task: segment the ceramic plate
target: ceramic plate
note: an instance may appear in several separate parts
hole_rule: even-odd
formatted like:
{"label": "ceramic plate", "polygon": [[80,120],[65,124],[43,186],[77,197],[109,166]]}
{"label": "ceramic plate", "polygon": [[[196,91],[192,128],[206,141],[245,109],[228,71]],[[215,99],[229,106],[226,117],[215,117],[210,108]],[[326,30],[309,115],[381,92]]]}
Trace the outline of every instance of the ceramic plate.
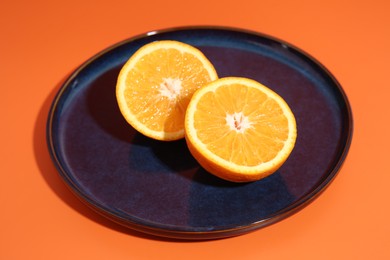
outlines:
{"label": "ceramic plate", "polygon": [[[112,220],[130,228],[158,236],[185,239],[210,239],[234,236],[258,229],[283,219],[300,210],[324,190],[335,177],[347,154],[352,136],[352,119],[350,106],[342,87],[324,66],[304,52],[290,44],[262,34],[238,29],[218,27],[191,27],[157,31],[134,37],[108,48],[87,61],[68,78],[59,91],[52,104],[47,123],[47,137],[50,154],[61,176],[78,197],[100,213]],[[218,179],[202,169],[190,154],[184,141],[162,142],[149,139],[139,134],[125,122],[118,109],[115,97],[116,78],[122,65],[138,48],[147,43],[165,39],[178,40],[198,47],[213,63],[220,77],[229,76],[248,77],[263,83],[275,91],[287,101],[296,117],[298,132],[296,146],[286,163],[274,174],[257,182],[237,184]]]}

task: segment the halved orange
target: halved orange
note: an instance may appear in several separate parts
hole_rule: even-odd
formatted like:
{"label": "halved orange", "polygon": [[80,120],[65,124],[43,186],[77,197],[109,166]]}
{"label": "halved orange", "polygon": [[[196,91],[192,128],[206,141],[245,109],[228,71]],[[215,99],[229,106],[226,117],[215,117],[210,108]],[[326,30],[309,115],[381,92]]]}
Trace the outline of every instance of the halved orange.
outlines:
{"label": "halved orange", "polygon": [[259,180],[275,172],[287,159],[294,148],[297,135],[296,121],[293,113],[283,98],[267,87],[256,81],[247,78],[233,77],[219,79],[208,84],[195,92],[187,108],[185,123],[186,141],[190,151],[201,166],[211,173],[225,180],[236,182],[245,182]]}
{"label": "halved orange", "polygon": [[116,96],[119,107],[122,114],[128,123],[135,129],[141,133],[151,138],[165,141],[176,140],[184,137],[184,119],[187,106],[192,95],[196,90],[208,83],[218,78],[215,68],[200,50],[188,44],[176,41],[166,40],[161,41],[156,41],[145,45],[135,52],[123,66],[118,77],[116,88]]}

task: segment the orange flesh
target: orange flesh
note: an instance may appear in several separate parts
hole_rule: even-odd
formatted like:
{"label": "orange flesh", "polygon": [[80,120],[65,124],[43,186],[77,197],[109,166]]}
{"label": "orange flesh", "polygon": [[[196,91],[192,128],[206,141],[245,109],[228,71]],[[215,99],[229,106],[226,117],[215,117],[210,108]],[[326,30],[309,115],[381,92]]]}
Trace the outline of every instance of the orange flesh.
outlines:
{"label": "orange flesh", "polygon": [[[183,129],[185,112],[187,106],[193,92],[200,87],[211,80],[208,72],[194,55],[187,53],[183,53],[174,49],[158,49],[140,59],[135,66],[129,73],[126,79],[126,85],[133,87],[127,88],[124,94],[128,106],[141,123],[153,130],[157,131],[174,132]],[[175,88],[170,81],[174,81],[181,85],[181,91],[175,92]],[[172,92],[172,98],[162,94],[162,87],[166,93]],[[133,103],[139,104],[136,106],[129,105]],[[176,98],[175,93],[179,95]]]}
{"label": "orange flesh", "polygon": [[[256,88],[249,88],[246,86],[238,84],[233,84],[220,87],[214,92],[209,92],[200,98],[207,101],[199,101],[194,117],[194,127],[197,131],[198,138],[213,153],[226,160],[240,165],[255,166],[274,159],[283,146],[288,137],[288,121],[278,103]],[[230,116],[231,122],[227,124],[227,115]],[[213,111],[212,115],[208,112]],[[246,124],[243,119],[247,120]]]}

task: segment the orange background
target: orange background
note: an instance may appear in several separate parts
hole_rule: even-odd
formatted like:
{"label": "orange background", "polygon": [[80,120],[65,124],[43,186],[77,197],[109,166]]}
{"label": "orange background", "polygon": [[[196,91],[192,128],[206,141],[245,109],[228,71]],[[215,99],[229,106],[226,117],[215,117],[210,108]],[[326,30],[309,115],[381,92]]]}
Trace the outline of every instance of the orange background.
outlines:
{"label": "orange background", "polygon": [[[209,0],[187,1],[182,0],[146,1],[116,0],[19,1],[1,0],[0,5],[0,79],[1,95],[0,110],[1,116],[0,211],[0,259],[189,259],[390,259],[390,168],[389,163],[390,105],[390,2],[386,0],[349,0],[306,1],[268,0],[213,1]],[[319,198],[298,213],[272,226],[239,237],[203,242],[183,242],[158,239],[131,231],[109,221],[92,211],[72,195],[58,175],[50,159],[45,140],[45,125],[50,104],[64,79],[85,60],[108,46],[130,37],[153,30],[187,25],[218,25],[244,28],[271,35],[289,42],[311,54],[329,69],[342,85],[351,102],[354,118],[354,135],[349,155],[337,178]]]}

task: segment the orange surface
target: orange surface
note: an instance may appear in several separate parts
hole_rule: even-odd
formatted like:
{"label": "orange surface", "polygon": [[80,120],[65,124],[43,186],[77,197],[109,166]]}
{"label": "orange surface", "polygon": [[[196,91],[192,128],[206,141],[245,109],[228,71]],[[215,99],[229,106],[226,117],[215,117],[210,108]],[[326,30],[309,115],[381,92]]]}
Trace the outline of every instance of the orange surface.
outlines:
{"label": "orange surface", "polygon": [[[385,0],[362,1],[358,0],[301,1],[273,0],[212,1],[200,0],[196,1],[170,0],[150,2],[122,0],[100,1],[23,1],[2,0],[0,4],[0,67],[0,86],[2,90],[0,106],[2,125],[1,129],[0,200],[0,259],[201,259],[390,259],[390,168],[389,164],[390,130],[390,77],[389,73],[390,55],[390,2]],[[238,27],[262,32],[290,42],[314,56],[334,74],[344,88],[351,102],[355,124],[354,137],[349,155],[341,171],[330,187],[315,201],[297,214],[274,225],[239,237],[203,242],[181,242],[157,239],[127,230],[96,214],[74,197],[58,176],[49,156],[45,140],[46,117],[53,97],[66,77],[80,64],[99,51],[123,39],[152,30],[183,25],[218,25]]]}

